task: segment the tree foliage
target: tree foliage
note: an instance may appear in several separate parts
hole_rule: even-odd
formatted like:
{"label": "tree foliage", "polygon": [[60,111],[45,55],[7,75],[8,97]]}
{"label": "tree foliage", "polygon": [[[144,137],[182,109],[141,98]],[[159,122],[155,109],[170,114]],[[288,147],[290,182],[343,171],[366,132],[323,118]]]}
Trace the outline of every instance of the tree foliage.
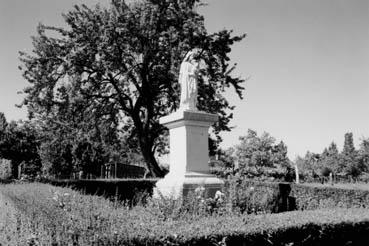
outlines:
{"label": "tree foliage", "polygon": [[369,172],[369,138],[364,138],[361,143],[360,146],[360,148],[358,152],[359,165],[365,172]]}
{"label": "tree foliage", "polygon": [[63,16],[68,28],[59,28],[42,25],[38,26],[38,34],[33,39],[34,50],[32,54],[21,53],[23,76],[32,84],[23,91],[26,95],[23,104],[27,106],[31,117],[55,119],[49,115],[64,115],[66,107],[75,111],[68,117],[74,117],[78,114],[92,116],[97,119],[115,123],[124,119],[131,121],[128,131],[136,141],[152,176],[162,176],[163,172],[154,157],[155,151],[162,146],[160,138],[166,130],[159,123],[159,118],[173,112],[179,105],[179,85],[177,81],[180,63],[187,52],[193,48],[200,48],[202,52],[198,59],[202,59],[205,63],[199,83],[198,106],[200,110],[218,114],[220,119],[213,128],[217,141],[221,140],[218,133],[230,129],[228,125],[233,108],[222,94],[226,88],[232,86],[238,96],[242,98],[242,80],[231,75],[235,67],[229,64],[229,54],[231,45],[241,40],[244,36],[232,36],[231,31],[226,30],[209,34],[205,28],[203,16],[196,12],[199,1],[195,0],[185,1],[170,0],[166,1],[144,0],[127,3],[121,0],[113,0],[109,8],[78,6]]}
{"label": "tree foliage", "polygon": [[[139,164],[140,160],[134,157],[138,152],[136,147],[127,137],[128,134],[125,129],[118,129],[117,124],[107,121],[102,118],[95,118],[95,114],[91,114],[86,111],[83,116],[79,115],[75,115],[71,112],[67,112],[63,115],[57,114],[48,117],[38,121],[42,134],[42,142],[40,152],[44,174],[59,178],[69,178],[81,173],[83,178],[87,177],[100,177],[102,168],[107,165],[118,163],[119,164]],[[70,118],[69,122],[62,117]]]}
{"label": "tree foliage", "polygon": [[320,170],[324,170],[322,169],[323,167],[329,172],[338,173],[340,169],[340,156],[339,151],[336,144],[333,141],[328,148],[324,151],[323,152],[321,156],[321,163],[322,161],[321,167],[319,167]]}
{"label": "tree foliage", "polygon": [[[369,158],[369,143],[368,139],[363,139],[358,150],[355,149],[353,138],[353,134],[351,132],[344,134],[344,142],[342,151],[340,153],[336,145],[333,141],[328,148],[325,148],[323,152],[319,154],[308,152],[303,158],[299,157],[294,161],[298,166],[301,173],[306,179],[314,179],[319,177],[326,176],[330,173],[339,178],[348,180],[353,178],[356,179],[360,179],[360,177],[368,176]],[[368,181],[365,177],[363,181]]]}
{"label": "tree foliage", "polygon": [[271,134],[264,132],[261,136],[257,136],[257,132],[249,129],[247,135],[240,138],[240,144],[236,145],[236,150],[235,154],[239,170],[243,175],[247,175],[251,177],[259,177],[264,176],[266,177],[285,178],[290,170],[290,162],[287,156],[287,146],[282,142],[275,144],[276,139],[269,135]]}
{"label": "tree foliage", "polygon": [[0,112],[0,135],[4,134],[8,125],[7,120],[3,112]]}
{"label": "tree foliage", "polygon": [[15,122],[13,121],[8,124],[4,115],[0,112],[0,118],[2,118],[2,126],[6,126],[0,130],[0,157],[11,161],[11,173],[13,178],[18,177],[18,167],[22,162],[23,168],[22,172],[25,174],[34,175],[40,171],[41,165],[38,149],[40,145],[37,128],[29,122]]}

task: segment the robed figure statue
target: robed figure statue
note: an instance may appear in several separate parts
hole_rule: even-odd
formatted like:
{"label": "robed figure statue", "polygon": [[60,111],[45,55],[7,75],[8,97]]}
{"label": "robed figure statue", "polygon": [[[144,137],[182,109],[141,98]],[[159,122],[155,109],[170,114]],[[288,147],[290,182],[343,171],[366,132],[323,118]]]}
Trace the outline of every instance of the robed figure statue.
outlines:
{"label": "robed figure statue", "polygon": [[198,82],[198,76],[200,65],[199,59],[195,59],[199,54],[199,49],[195,48],[188,52],[180,66],[179,81],[181,88],[180,106],[179,109],[184,111],[186,110],[197,111],[197,104]]}

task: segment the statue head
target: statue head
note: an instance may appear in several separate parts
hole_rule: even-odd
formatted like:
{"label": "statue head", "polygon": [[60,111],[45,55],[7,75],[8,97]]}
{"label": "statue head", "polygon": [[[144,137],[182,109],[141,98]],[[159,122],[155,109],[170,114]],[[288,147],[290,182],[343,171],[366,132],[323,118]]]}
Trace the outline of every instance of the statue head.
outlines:
{"label": "statue head", "polygon": [[193,60],[197,60],[199,55],[200,55],[201,51],[201,49],[199,48],[195,48],[191,50],[186,54],[186,55],[184,59],[184,61],[189,62]]}

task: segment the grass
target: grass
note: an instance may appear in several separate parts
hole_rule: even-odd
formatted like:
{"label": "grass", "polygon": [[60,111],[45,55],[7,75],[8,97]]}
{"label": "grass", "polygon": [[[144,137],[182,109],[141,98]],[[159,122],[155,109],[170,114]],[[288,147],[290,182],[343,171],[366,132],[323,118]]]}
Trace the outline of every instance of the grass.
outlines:
{"label": "grass", "polygon": [[[354,237],[365,241],[359,235],[368,235],[369,227],[369,210],[363,209],[338,209],[307,211],[298,211],[276,214],[266,214],[254,215],[240,214],[227,209],[227,203],[217,207],[210,202],[201,202],[202,198],[193,197],[196,202],[189,201],[189,205],[184,206],[182,202],[170,199],[163,199],[151,200],[145,205],[140,205],[130,208],[124,204],[110,201],[100,197],[81,194],[70,189],[57,187],[45,184],[32,183],[0,185],[0,208],[1,220],[7,222],[0,225],[0,243],[4,245],[226,245],[237,245],[248,242],[252,245],[292,245],[297,242],[307,242],[299,245],[315,245],[314,242],[337,241],[337,246],[344,242]],[[224,208],[215,211],[209,208]]]}

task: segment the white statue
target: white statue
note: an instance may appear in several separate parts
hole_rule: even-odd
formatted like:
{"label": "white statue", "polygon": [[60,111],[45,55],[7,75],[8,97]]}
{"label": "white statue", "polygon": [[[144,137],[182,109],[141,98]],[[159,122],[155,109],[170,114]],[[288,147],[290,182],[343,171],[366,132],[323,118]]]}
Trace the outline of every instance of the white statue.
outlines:
{"label": "white statue", "polygon": [[197,111],[197,100],[198,84],[197,86],[198,80],[198,75],[200,68],[200,62],[194,58],[199,55],[199,49],[195,48],[187,53],[182,63],[181,64],[179,78],[179,82],[181,87],[181,91],[180,104],[179,110],[190,110]]}

